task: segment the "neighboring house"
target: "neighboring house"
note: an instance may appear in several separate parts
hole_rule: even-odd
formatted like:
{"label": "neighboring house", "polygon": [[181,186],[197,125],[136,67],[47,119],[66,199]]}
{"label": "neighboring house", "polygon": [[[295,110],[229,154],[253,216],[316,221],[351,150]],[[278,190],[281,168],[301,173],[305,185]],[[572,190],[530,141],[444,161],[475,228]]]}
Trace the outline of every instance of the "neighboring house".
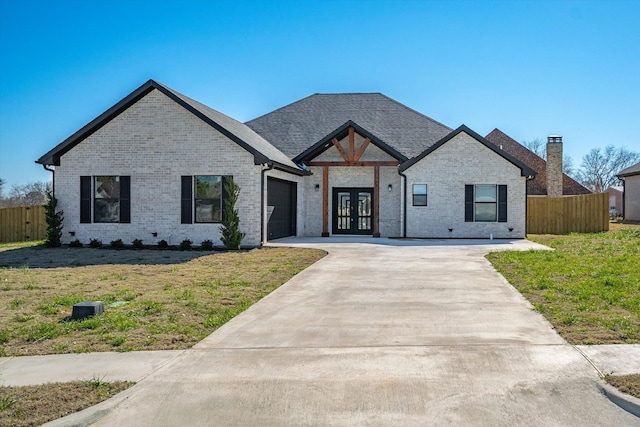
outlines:
{"label": "neighboring house", "polygon": [[154,81],[150,80],[36,161],[54,172],[55,195],[65,215],[63,241],[99,239],[106,243],[119,238],[128,243],[137,238],[150,245],[162,240],[175,245],[188,238],[196,245],[209,238],[218,244],[225,199],[224,182],[232,176],[242,190],[236,206],[246,236],[242,246],[258,246],[268,240],[288,236],[360,235],[427,238],[521,238],[525,236],[526,183],[537,174],[533,169],[463,125],[455,131],[381,94],[315,94],[243,124]]}
{"label": "neighboring house", "polygon": [[623,201],[624,187],[620,186],[610,186],[606,191],[609,195],[609,207],[610,213],[612,217],[623,216]]}
{"label": "neighboring house", "polygon": [[[527,191],[528,195],[537,196],[547,195],[547,161],[528,149],[524,146],[513,139],[500,130],[496,128],[486,136],[487,140],[539,173],[533,179],[527,182]],[[566,174],[562,173],[562,195],[570,195],[591,194],[591,191]]]}
{"label": "neighboring house", "polygon": [[624,221],[640,221],[640,162],[621,171],[617,175],[617,177],[623,180],[624,185],[623,198],[623,203]]}

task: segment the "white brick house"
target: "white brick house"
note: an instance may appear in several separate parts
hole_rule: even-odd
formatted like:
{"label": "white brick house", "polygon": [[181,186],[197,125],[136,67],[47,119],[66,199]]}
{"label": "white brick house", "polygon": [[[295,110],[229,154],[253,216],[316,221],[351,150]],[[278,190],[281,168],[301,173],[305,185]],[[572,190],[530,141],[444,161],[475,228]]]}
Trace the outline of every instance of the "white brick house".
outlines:
{"label": "white brick house", "polygon": [[127,244],[138,238],[148,245],[163,240],[174,245],[187,238],[197,245],[208,239],[220,246],[220,225],[225,198],[223,184],[230,175],[242,190],[237,205],[246,247],[258,246],[270,239],[292,235],[311,236],[346,234],[398,237],[517,238],[525,236],[526,179],[536,173],[462,125],[455,131],[380,94],[314,95],[243,124],[162,85],[150,80],[36,161],[54,172],[54,192],[65,217],[62,242],[121,239]]}
{"label": "white brick house", "polygon": [[622,180],[624,185],[623,194],[623,209],[625,222],[640,222],[640,163],[637,163],[621,171],[617,175],[617,177]]}

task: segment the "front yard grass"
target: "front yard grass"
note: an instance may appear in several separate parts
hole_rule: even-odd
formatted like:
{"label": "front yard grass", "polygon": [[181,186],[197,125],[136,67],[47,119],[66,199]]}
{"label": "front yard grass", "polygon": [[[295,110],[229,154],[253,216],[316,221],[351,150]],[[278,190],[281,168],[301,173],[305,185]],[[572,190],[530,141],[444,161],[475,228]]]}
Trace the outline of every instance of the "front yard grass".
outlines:
{"label": "front yard grass", "polygon": [[[181,349],[190,347],[326,254],[324,251],[311,249],[267,248],[237,252],[224,252],[96,249],[84,248],[45,248],[39,245],[0,245],[0,356],[12,356],[86,352]],[[104,301],[105,314],[81,321],[62,321],[71,314],[73,304],[83,301]]]}
{"label": "front yard grass", "polygon": [[610,232],[587,234],[553,235],[529,235],[530,240],[552,247],[555,251],[498,252],[489,254],[488,258],[494,266],[516,289],[529,300],[536,310],[543,314],[568,342],[574,344],[601,344],[640,343],[640,226],[612,224]]}
{"label": "front yard grass", "polygon": [[0,427],[22,427],[40,425],[97,404],[111,397],[132,385],[132,382],[118,381],[110,383],[95,378],[89,380],[64,383],[50,383],[36,386],[0,387]]}
{"label": "front yard grass", "polygon": [[[640,226],[612,224],[609,232],[589,234],[574,234],[558,236],[546,235],[529,235],[530,240],[552,247],[555,251],[501,252],[490,253],[487,257],[498,271],[551,323],[565,340],[572,344],[624,344],[640,343]],[[623,376],[605,375],[605,380],[625,393],[640,397],[640,374]]]}

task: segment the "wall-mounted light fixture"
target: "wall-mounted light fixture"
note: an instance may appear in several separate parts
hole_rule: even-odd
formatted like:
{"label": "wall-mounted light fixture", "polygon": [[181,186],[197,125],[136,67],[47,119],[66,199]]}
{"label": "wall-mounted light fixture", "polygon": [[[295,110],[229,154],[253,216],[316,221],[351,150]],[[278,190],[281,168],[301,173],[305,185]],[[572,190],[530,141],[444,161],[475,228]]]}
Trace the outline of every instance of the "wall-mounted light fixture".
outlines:
{"label": "wall-mounted light fixture", "polygon": [[453,228],[448,228],[448,231],[451,232],[453,231]]}
{"label": "wall-mounted light fixture", "polygon": [[153,237],[157,237],[158,235],[158,233],[157,232],[153,232],[151,233]]}
{"label": "wall-mounted light fixture", "polygon": [[320,184],[315,184],[315,191],[319,191],[320,187]]}
{"label": "wall-mounted light fixture", "polygon": [[69,233],[71,236],[75,236],[75,232],[73,231],[69,231]]}
{"label": "wall-mounted light fixture", "polygon": [[388,191],[391,192],[393,188],[392,184],[389,184],[388,187]]}
{"label": "wall-mounted light fixture", "polygon": [[512,228],[511,226],[508,230],[511,232],[514,230],[513,226]]}

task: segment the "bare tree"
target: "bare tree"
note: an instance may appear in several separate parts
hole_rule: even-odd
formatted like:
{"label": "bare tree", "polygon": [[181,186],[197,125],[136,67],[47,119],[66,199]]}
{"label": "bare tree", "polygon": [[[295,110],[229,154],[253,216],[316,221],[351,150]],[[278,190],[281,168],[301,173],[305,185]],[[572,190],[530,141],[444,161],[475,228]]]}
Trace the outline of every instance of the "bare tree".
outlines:
{"label": "bare tree", "polygon": [[563,173],[575,179],[575,175],[576,171],[574,167],[573,158],[567,155],[566,155],[564,156],[563,157]]}
{"label": "bare tree", "polygon": [[540,157],[546,160],[546,144],[542,138],[536,138],[529,141],[522,141],[522,145]]}
{"label": "bare tree", "polygon": [[0,207],[12,207],[27,206],[42,205],[46,203],[47,197],[47,191],[51,191],[51,182],[38,181],[20,185],[14,185],[9,192],[8,197],[0,199]]}
{"label": "bare tree", "polygon": [[604,191],[611,186],[620,184],[620,180],[616,176],[617,173],[635,163],[640,162],[640,153],[634,152],[622,147],[617,148],[610,145],[604,149],[598,148],[592,149],[588,154],[583,157],[582,163],[577,172],[577,179],[583,185],[596,193]]}
{"label": "bare tree", "polygon": [[5,181],[4,183],[4,181],[1,177],[0,179],[0,201],[2,198],[2,193]]}

